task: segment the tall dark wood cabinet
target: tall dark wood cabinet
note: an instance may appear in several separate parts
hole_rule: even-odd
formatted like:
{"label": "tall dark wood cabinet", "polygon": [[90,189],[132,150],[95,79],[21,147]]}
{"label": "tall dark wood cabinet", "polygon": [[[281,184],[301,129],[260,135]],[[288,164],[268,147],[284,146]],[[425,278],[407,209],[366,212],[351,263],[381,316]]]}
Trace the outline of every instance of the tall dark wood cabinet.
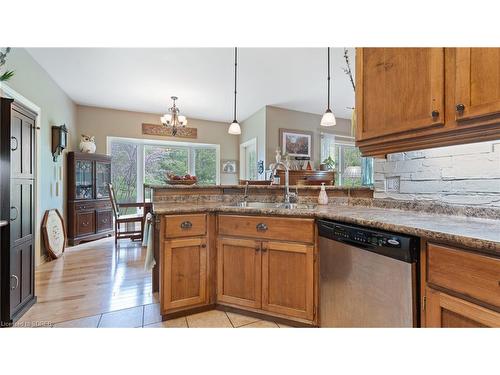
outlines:
{"label": "tall dark wood cabinet", "polygon": [[0,263],[0,283],[1,319],[3,324],[11,324],[20,318],[36,301],[34,290],[34,245],[35,177],[35,124],[36,114],[11,99],[1,98],[1,104],[0,157],[1,161],[0,176],[0,218],[2,222],[0,226],[0,240],[1,244]]}
{"label": "tall dark wood cabinet", "polygon": [[113,235],[113,218],[111,205],[107,185],[111,180],[111,157],[107,155],[70,152],[68,155],[67,169],[68,187],[68,239],[69,245],[76,245],[81,242],[93,240],[108,236]]}

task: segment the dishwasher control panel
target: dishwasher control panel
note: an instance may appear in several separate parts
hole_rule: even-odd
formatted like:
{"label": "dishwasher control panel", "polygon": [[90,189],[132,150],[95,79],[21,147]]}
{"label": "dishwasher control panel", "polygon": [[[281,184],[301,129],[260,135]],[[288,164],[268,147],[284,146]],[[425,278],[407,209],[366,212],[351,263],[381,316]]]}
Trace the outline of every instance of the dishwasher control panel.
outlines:
{"label": "dishwasher control panel", "polygon": [[418,256],[418,239],[414,237],[379,231],[368,228],[346,224],[325,220],[318,220],[319,235],[337,241],[350,243],[355,246],[359,246],[384,255],[391,256],[404,261],[414,261]]}

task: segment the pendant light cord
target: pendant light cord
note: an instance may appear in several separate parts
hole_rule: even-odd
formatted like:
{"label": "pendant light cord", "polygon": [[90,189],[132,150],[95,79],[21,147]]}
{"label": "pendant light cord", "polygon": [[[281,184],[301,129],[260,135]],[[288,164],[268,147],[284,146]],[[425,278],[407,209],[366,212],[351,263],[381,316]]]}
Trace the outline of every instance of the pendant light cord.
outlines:
{"label": "pendant light cord", "polygon": [[236,103],[237,97],[237,47],[235,47],[235,58],[234,81],[234,122],[236,122],[236,109],[237,101]]}
{"label": "pendant light cord", "polygon": [[330,110],[330,47],[328,47],[328,76],[327,80],[328,88],[328,98],[327,109]]}

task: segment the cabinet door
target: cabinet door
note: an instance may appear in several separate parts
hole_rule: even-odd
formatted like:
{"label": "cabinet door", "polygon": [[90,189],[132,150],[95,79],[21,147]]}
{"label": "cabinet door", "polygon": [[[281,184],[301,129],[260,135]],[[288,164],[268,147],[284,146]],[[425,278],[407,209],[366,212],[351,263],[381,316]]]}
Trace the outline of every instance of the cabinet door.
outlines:
{"label": "cabinet door", "polygon": [[218,279],[217,296],[218,301],[246,307],[257,308],[261,308],[261,243],[258,241],[245,239],[229,238],[220,238],[218,241],[217,256],[218,267],[217,274]]}
{"label": "cabinet door", "polygon": [[356,77],[357,81],[356,90],[357,126],[356,140],[358,141],[444,125],[444,48],[358,48],[356,54]]}
{"label": "cabinet door", "polygon": [[10,216],[10,238],[11,246],[17,246],[24,242],[33,240],[34,202],[34,181],[29,179],[11,179]]}
{"label": "cabinet door", "polygon": [[94,162],[90,160],[76,160],[75,165],[75,199],[94,199]]}
{"label": "cabinet door", "polygon": [[11,249],[10,276],[10,308],[11,316],[16,313],[16,311],[30,299],[33,298],[34,292],[34,275],[33,271],[34,251],[33,242],[31,241]]}
{"label": "cabinet door", "polygon": [[112,229],[113,220],[112,215],[112,211],[110,210],[97,210],[96,213],[96,231],[99,232],[106,231]]}
{"label": "cabinet door", "polygon": [[95,233],[95,211],[85,211],[81,212],[77,212],[75,216],[76,220],[77,237],[81,236]]}
{"label": "cabinet door", "polygon": [[500,313],[485,308],[435,290],[431,288],[426,288],[426,305],[425,309],[426,317],[426,327],[457,328],[500,327]]}
{"label": "cabinet door", "polygon": [[293,243],[273,242],[262,243],[262,309],[265,310],[290,316],[310,320],[314,320],[314,246]]}
{"label": "cabinet door", "polygon": [[475,120],[473,122],[481,122],[481,118],[492,116],[500,119],[500,48],[457,48],[456,55],[456,79],[455,94],[457,107],[455,108],[457,121]]}
{"label": "cabinet door", "polygon": [[12,108],[11,115],[11,174],[12,178],[23,178],[34,179],[34,132],[35,130],[34,119],[24,115]]}
{"label": "cabinet door", "polygon": [[174,309],[199,305],[207,302],[207,247],[205,238],[188,238],[184,239],[176,239],[164,241],[163,271],[162,306],[162,311],[166,311]]}
{"label": "cabinet door", "polygon": [[96,165],[96,198],[99,199],[109,197],[108,185],[111,181],[111,164],[108,162],[96,162],[95,167]]}

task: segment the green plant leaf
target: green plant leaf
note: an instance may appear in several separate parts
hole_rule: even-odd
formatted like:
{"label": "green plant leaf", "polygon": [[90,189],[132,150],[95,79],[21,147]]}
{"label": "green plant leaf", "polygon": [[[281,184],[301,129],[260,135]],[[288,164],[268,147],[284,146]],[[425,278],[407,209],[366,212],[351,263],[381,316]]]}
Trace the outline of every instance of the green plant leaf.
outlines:
{"label": "green plant leaf", "polygon": [[0,81],[6,81],[13,77],[14,75],[14,71],[7,71],[0,76]]}

